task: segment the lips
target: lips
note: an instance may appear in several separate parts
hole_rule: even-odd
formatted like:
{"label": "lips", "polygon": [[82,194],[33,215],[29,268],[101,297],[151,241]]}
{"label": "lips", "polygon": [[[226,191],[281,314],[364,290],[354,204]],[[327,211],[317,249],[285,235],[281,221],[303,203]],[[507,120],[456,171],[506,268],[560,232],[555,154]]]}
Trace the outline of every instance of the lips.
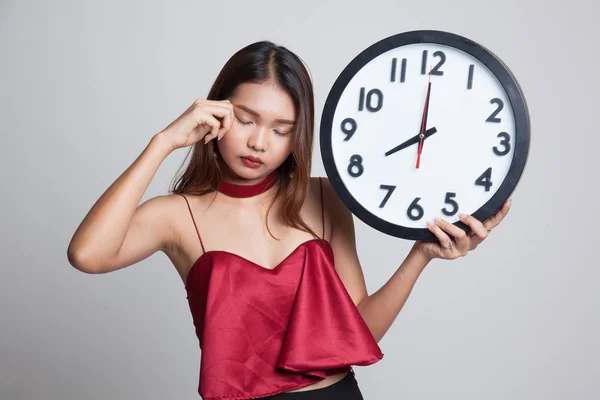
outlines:
{"label": "lips", "polygon": [[261,163],[262,165],[262,160],[260,158],[251,156],[249,155],[250,156],[241,157],[243,158],[256,163]]}
{"label": "lips", "polygon": [[244,156],[246,157],[241,157],[242,163],[247,167],[254,169],[259,168],[263,165],[261,159],[256,157],[250,156]]}

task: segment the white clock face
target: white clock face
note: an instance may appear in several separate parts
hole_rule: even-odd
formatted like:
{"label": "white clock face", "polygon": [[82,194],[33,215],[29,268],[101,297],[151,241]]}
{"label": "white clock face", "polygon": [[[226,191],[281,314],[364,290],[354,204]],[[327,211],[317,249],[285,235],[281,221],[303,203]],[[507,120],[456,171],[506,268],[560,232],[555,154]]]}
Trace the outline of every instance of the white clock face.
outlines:
{"label": "white clock face", "polygon": [[[417,43],[394,48],[377,56],[361,68],[350,80],[342,92],[333,115],[331,127],[331,153],[340,178],[348,191],[363,208],[374,215],[390,223],[410,228],[426,228],[426,222],[441,217],[451,222],[458,221],[458,213],[472,214],[492,198],[508,174],[515,148],[515,118],[506,92],[494,74],[476,58],[456,48],[439,44]],[[425,131],[419,158],[420,137],[429,83],[430,88]],[[396,148],[412,139],[402,150]]]}

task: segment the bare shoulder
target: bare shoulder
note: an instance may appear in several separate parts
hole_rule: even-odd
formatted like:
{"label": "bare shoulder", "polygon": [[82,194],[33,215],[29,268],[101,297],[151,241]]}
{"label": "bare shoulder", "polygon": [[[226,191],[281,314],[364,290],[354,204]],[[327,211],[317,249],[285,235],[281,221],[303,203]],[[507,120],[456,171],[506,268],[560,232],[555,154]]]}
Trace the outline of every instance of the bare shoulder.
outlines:
{"label": "bare shoulder", "polygon": [[314,201],[320,202],[321,194],[321,190],[323,190],[323,198],[327,197],[327,192],[333,190],[329,181],[327,177],[311,177],[310,179],[308,192],[307,196],[313,197]]}
{"label": "bare shoulder", "polygon": [[[326,237],[330,243],[334,254],[335,264],[335,268],[345,287],[356,305],[358,305],[367,295],[366,285],[358,257],[356,246],[354,222],[352,213],[340,199],[327,178],[323,177],[321,180],[323,199],[323,206],[326,223],[329,233]],[[319,183],[316,183],[318,191]]]}
{"label": "bare shoulder", "polygon": [[[320,191],[319,184],[319,179],[321,180],[322,192],[324,206],[326,213],[329,213],[331,217],[347,217],[352,215],[349,210],[341,200],[333,188],[328,178],[324,177],[318,178],[313,178],[316,183],[316,189]],[[318,192],[317,195],[321,195]]]}
{"label": "bare shoulder", "polygon": [[149,219],[155,222],[155,229],[169,234],[165,238],[163,245],[163,251],[167,252],[175,247],[177,243],[178,233],[177,228],[179,225],[180,218],[186,210],[184,198],[178,194],[166,194],[154,197],[142,203],[139,207],[139,211],[145,215],[145,219]]}
{"label": "bare shoulder", "polygon": [[338,196],[327,177],[311,177],[311,181],[309,185],[309,193],[306,197],[311,197],[316,204],[320,207],[321,201],[322,201],[326,227],[326,236],[331,240],[331,234],[335,229],[336,225],[345,224],[352,221],[352,216],[350,212]]}
{"label": "bare shoulder", "polygon": [[167,221],[170,232],[171,232],[169,245],[165,247],[164,252],[170,260],[182,278],[183,280],[188,272],[190,263],[201,254],[198,242],[198,226],[203,227],[205,212],[210,206],[215,197],[212,194],[200,195],[185,193],[186,194],[170,194],[162,196],[162,205],[160,209],[164,216],[164,220]]}
{"label": "bare shoulder", "polygon": [[195,225],[199,225],[202,219],[203,211],[209,207],[211,199],[215,196],[207,195],[196,195],[187,193],[185,194],[170,194],[161,196],[162,198],[161,212],[164,213],[164,218],[169,221],[169,228],[172,232],[172,239],[170,250],[179,250],[185,247],[185,244],[181,238],[189,236],[190,230],[194,230]]}
{"label": "bare shoulder", "polygon": [[80,269],[94,273],[106,273],[127,267],[143,260],[160,250],[170,256],[177,247],[179,234],[178,223],[182,214],[180,208],[185,211],[184,201],[181,196],[171,195],[158,195],[144,201],[136,207],[121,245],[116,253],[97,257],[87,257],[87,260],[80,261]]}

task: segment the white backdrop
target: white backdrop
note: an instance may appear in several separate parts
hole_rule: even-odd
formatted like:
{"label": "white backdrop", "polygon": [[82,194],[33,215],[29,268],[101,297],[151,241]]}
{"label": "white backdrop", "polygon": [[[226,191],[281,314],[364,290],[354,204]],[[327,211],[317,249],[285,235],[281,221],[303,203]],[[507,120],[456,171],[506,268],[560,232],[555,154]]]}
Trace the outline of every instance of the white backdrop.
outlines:
{"label": "white backdrop", "polygon": [[[196,399],[200,354],[182,282],[162,252],[123,270],[103,275],[86,275],[70,267],[65,254],[71,236],[95,200],[132,163],[153,136],[185,110],[196,97],[204,97],[222,65],[238,49],[254,41],[268,39],[292,49],[306,61],[314,78],[318,127],[322,107],[330,87],[346,64],[368,45],[395,33],[417,29],[438,29],[465,35],[499,54],[517,76],[528,100],[532,121],[532,145],[529,161],[506,220],[481,247],[465,258],[453,262],[435,261],[425,269],[397,320],[380,343],[386,357],[376,365],[355,368],[366,399],[592,399],[600,397],[599,301],[598,227],[600,203],[598,190],[599,108],[598,6],[591,1],[552,2],[537,0],[486,2],[471,0],[412,2],[386,1],[221,2],[193,1],[45,1],[1,0],[0,7],[0,168],[3,185],[0,212],[0,400],[89,399]],[[384,284],[404,258],[412,243],[384,235],[356,220],[359,253],[370,293]],[[187,150],[171,153],[157,173],[143,200],[165,193]],[[316,140],[313,175],[325,175]]]}

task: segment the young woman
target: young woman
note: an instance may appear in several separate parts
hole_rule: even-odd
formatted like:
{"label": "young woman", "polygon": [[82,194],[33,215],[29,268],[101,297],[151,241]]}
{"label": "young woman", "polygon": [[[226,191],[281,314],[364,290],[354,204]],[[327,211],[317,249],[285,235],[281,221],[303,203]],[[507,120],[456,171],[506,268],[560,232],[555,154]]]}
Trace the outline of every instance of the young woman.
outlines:
{"label": "young woman", "polygon": [[[356,250],[352,215],[335,194],[326,178],[310,178],[314,120],[313,90],[310,76],[297,55],[270,42],[258,42],[241,49],[226,63],[205,99],[196,100],[184,113],[163,130],[154,135],[141,155],[99,198],[75,232],[68,249],[69,262],[76,268],[87,273],[105,273],[127,267],[161,250],[169,257],[184,283],[201,350],[199,394],[205,399],[362,399],[351,365],[370,365],[384,357],[377,344],[398,315],[420,273],[433,258],[455,259],[474,249],[505,216],[511,204],[507,203],[494,217],[483,223],[467,215],[460,218],[473,230],[471,235],[441,219],[428,225],[440,242],[417,242],[391,279],[378,291],[368,296]],[[178,178],[169,195],[158,196],[138,205],[159,165],[173,150],[192,145],[191,159],[185,171]]]}

